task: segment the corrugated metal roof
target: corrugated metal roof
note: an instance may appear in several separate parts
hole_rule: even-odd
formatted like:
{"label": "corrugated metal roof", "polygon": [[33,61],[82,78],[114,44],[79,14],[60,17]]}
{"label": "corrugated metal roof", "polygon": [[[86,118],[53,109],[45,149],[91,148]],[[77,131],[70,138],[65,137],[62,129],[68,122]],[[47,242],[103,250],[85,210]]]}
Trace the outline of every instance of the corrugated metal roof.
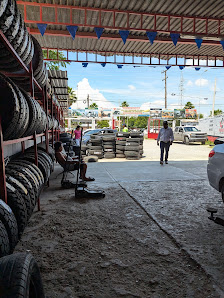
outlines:
{"label": "corrugated metal roof", "polygon": [[[224,52],[222,46],[218,44],[214,45],[207,44],[198,49],[196,43],[189,44],[179,43],[176,47],[171,43],[159,43],[155,42],[152,46],[148,40],[144,41],[132,41],[128,40],[124,46],[122,39],[115,40],[84,38],[77,36],[73,42],[72,36],[63,36],[35,35],[42,47],[86,51],[99,51],[127,53],[128,56],[133,53],[140,54],[160,53],[167,54],[210,56],[210,60],[214,56],[224,57]],[[223,18],[224,14],[224,5],[223,0],[210,1],[204,0],[166,0],[168,1],[154,0],[147,1],[141,0],[95,0],[46,0],[39,0],[35,1],[29,0],[25,2],[46,3],[64,5],[73,5],[83,7],[87,7],[109,9],[114,9],[139,12],[167,14],[200,17]],[[43,8],[43,19],[46,23],[51,21],[55,22],[55,13],[53,8]],[[39,7],[31,7],[27,6],[27,18],[35,20],[39,20]],[[91,22],[93,25],[97,24],[99,13],[95,11],[87,12],[87,22]],[[65,22],[69,22],[69,13],[66,13],[66,9],[58,9],[58,20]],[[82,23],[84,16],[83,11],[73,11],[73,23]],[[160,30],[167,30],[167,20],[162,17],[157,17],[157,25]],[[103,13],[102,18],[102,24],[112,26],[112,18],[110,13]],[[133,14],[129,21],[132,27],[138,28],[140,21],[139,15]],[[116,22],[116,26],[121,27],[125,27],[126,21],[126,16],[118,15]],[[66,26],[62,25],[54,25],[48,24],[47,29],[51,30],[66,31]],[[171,23],[171,30],[178,30],[180,26],[179,19],[174,19]],[[209,34],[217,34],[215,22],[209,22]],[[86,32],[93,33],[95,28],[87,27],[79,27],[77,32]],[[184,20],[184,27],[187,32],[192,27],[192,20],[188,19]],[[118,30],[107,29],[103,30],[105,35],[119,35]],[[153,20],[148,17],[145,23],[145,30],[153,28]],[[130,31],[129,36],[143,36],[146,34],[141,31]],[[203,21],[197,21],[197,27],[199,31],[203,29],[205,25]],[[169,34],[159,33],[158,37],[169,37]],[[31,28],[37,28],[37,24],[27,24]],[[221,26],[221,34],[224,34],[224,22]],[[161,59],[167,59],[164,55]],[[18,6],[23,9],[22,5]],[[217,38],[212,39],[217,41]]]}
{"label": "corrugated metal roof", "polygon": [[68,91],[68,82],[67,71],[57,70],[48,70],[48,77],[50,81],[51,87],[53,88],[53,92],[56,97],[57,98],[61,108],[64,110],[64,114],[68,112],[68,103],[69,98]]}

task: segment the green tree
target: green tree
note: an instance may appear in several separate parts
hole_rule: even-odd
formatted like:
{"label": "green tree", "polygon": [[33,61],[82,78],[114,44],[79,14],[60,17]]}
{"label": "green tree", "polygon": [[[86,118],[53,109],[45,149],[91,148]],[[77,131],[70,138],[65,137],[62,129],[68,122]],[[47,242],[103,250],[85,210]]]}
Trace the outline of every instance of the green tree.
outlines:
{"label": "green tree", "polygon": [[73,88],[68,86],[69,101],[69,106],[70,106],[74,103],[76,102],[77,98],[77,97],[73,89],[71,89]]}
{"label": "green tree", "polygon": [[[214,116],[215,116],[219,115],[223,113],[223,111],[219,109],[215,110],[214,111]],[[210,111],[210,116],[212,116],[212,111]]]}
{"label": "green tree", "polygon": [[127,120],[126,119],[126,124],[128,121],[128,127],[131,128],[146,128],[148,124],[148,117],[130,117],[127,122]]}
{"label": "green tree", "polygon": [[99,106],[95,103],[92,103],[89,107],[89,109],[97,109],[98,107]]}
{"label": "green tree", "polygon": [[129,107],[129,103],[128,105],[127,101],[123,101],[121,104],[121,107]]}
{"label": "green tree", "polygon": [[185,107],[183,108],[188,109],[194,109],[195,107],[189,100],[185,105]]}
{"label": "green tree", "polygon": [[102,128],[109,127],[109,120],[102,120],[97,122],[97,126],[98,128]]}
{"label": "green tree", "polygon": [[60,70],[60,67],[62,67],[66,68],[68,64],[69,66],[70,64],[70,62],[64,61],[62,60],[66,60],[66,58],[62,52],[58,51],[58,55],[56,50],[48,50],[48,56],[47,54],[47,50],[43,50],[43,53],[44,59],[51,59],[55,61],[47,61],[46,63],[49,69],[52,70]]}
{"label": "green tree", "polygon": [[199,119],[205,118],[204,117],[204,115],[200,113],[199,115]]}

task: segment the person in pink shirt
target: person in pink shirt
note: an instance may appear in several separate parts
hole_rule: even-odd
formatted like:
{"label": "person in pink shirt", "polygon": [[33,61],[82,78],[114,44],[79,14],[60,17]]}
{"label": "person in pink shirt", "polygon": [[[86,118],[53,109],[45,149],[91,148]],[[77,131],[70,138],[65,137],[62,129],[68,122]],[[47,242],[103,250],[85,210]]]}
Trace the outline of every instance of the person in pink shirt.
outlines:
{"label": "person in pink shirt", "polygon": [[74,135],[76,143],[76,146],[80,146],[81,136],[81,127],[78,125],[76,128],[75,132],[74,130]]}

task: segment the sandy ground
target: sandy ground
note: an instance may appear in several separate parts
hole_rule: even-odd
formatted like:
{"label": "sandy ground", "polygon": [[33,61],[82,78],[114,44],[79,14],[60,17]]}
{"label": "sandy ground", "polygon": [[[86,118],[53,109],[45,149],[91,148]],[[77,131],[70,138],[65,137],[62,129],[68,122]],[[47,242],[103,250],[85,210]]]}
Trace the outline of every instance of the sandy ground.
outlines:
{"label": "sandy ground", "polygon": [[[224,215],[220,196],[208,184],[206,175],[207,153],[212,149],[207,146],[192,145],[185,147],[181,144],[174,144],[172,148],[169,165],[161,167],[158,162],[148,160],[158,153],[158,149],[153,141],[148,141],[145,149],[146,157],[140,161],[122,161],[116,159],[111,162],[104,161],[87,165],[89,174],[96,177],[96,181],[89,184],[92,189],[103,189],[107,196],[102,199],[75,199],[73,190],[61,190],[60,185],[60,178],[54,178],[62,170],[57,164],[50,180],[50,187],[46,188],[41,197],[41,211],[33,214],[21,240],[16,249],[18,251],[29,250],[36,258],[40,266],[47,297],[164,297],[224,297],[224,290],[223,281],[224,277],[223,262],[224,248],[223,244],[224,238],[223,227],[219,226],[208,220],[206,210],[207,204],[216,204]],[[188,160],[195,151],[195,161]],[[178,157],[178,161],[171,161],[174,156]]]}

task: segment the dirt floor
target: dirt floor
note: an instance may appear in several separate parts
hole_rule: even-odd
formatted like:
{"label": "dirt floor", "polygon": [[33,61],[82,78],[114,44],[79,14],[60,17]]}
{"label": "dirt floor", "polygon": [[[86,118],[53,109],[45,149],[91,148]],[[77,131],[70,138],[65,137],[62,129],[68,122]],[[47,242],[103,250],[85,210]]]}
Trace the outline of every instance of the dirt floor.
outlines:
{"label": "dirt floor", "polygon": [[[47,297],[156,297],[224,297],[223,275],[223,228],[209,221],[205,209],[206,204],[214,202],[221,205],[219,194],[214,192],[208,184],[206,174],[206,161],[184,162],[185,161],[174,162],[162,167],[156,162],[143,160],[139,162],[101,162],[88,165],[88,172],[96,177],[96,182],[89,183],[90,188],[103,189],[107,196],[102,199],[75,199],[73,190],[61,190],[60,185],[60,178],[54,178],[62,170],[57,164],[50,180],[50,187],[45,189],[41,197],[41,211],[33,214],[22,238],[15,251],[29,250],[36,258],[40,267]],[[215,245],[218,236],[220,237],[219,246]],[[183,160],[186,155],[186,150],[183,155]]]}

